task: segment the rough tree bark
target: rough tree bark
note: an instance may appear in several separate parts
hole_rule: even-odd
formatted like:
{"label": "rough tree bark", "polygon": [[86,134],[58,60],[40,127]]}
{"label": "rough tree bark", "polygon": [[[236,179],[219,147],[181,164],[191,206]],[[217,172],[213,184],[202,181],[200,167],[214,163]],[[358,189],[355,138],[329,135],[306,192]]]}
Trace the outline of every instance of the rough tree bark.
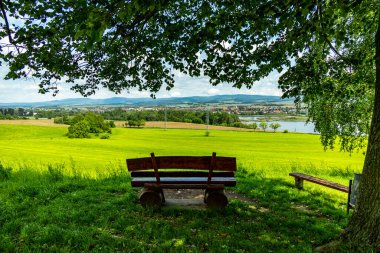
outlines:
{"label": "rough tree bark", "polygon": [[362,175],[360,180],[358,204],[356,209],[343,236],[343,239],[356,246],[362,245],[366,245],[380,249],[380,166],[380,18],[379,16],[377,32],[375,37],[376,53],[375,57],[376,61],[376,72],[375,95],[374,108],[369,136],[367,150]]}

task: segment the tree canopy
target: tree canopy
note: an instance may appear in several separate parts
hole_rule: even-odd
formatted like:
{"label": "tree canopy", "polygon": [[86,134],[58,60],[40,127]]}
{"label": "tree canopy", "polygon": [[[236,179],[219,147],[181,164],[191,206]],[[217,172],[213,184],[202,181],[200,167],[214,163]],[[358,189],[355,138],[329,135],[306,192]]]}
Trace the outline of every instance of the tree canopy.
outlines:
{"label": "tree canopy", "polygon": [[[105,87],[116,93],[133,88],[150,91],[153,96],[162,86],[170,90],[174,85],[173,69],[192,76],[208,76],[211,84],[227,83],[237,88],[245,87],[251,88],[253,84],[273,71],[278,71],[281,75],[278,86],[284,91],[284,97],[295,97],[297,102],[307,105],[310,118],[315,124],[325,147],[333,147],[338,135],[343,151],[363,148],[369,132],[369,144],[363,174],[363,188],[379,188],[379,181],[370,181],[371,177],[380,178],[375,168],[379,164],[380,152],[376,147],[380,130],[378,113],[373,114],[375,90],[380,84],[380,50],[376,51],[380,44],[375,45],[375,34],[378,34],[380,2],[372,0],[307,0],[303,1],[283,0],[247,1],[241,0],[203,1],[131,0],[127,1],[111,0],[88,1],[28,0],[12,1],[0,0],[2,19],[1,23],[2,61],[9,65],[10,71],[5,78],[35,77],[40,80],[40,91],[44,93],[55,87],[54,82],[61,79],[72,84],[72,89],[84,95],[91,95],[100,87]],[[357,212],[361,218],[379,226],[380,215],[364,211],[366,205],[363,196]],[[370,244],[380,246],[379,232],[369,232],[374,225],[365,226],[367,234],[355,238],[365,241],[367,235]],[[367,196],[363,190],[360,194],[374,201],[376,208],[380,209],[379,195],[369,191]],[[378,54],[379,68],[375,68],[375,53]],[[351,233],[359,234],[351,225]],[[370,132],[370,117],[373,119]]]}
{"label": "tree canopy", "polygon": [[1,37],[2,61],[9,65],[10,70],[6,78],[34,77],[40,79],[40,92],[57,91],[55,83],[61,80],[71,84],[71,88],[85,96],[93,94],[99,87],[105,87],[117,93],[133,88],[150,91],[153,96],[162,86],[170,90],[174,85],[173,69],[192,76],[208,76],[211,84],[216,85],[223,82],[238,88],[245,87],[251,88],[254,83],[274,70],[282,73],[279,86],[284,92],[284,97],[296,97],[298,101],[308,104],[310,118],[316,123],[316,129],[322,133],[322,143],[332,148],[337,135],[341,136],[342,148],[349,151],[362,146],[368,132],[374,91],[374,54],[373,39],[376,28],[375,18],[377,9],[374,1],[284,1],[280,0],[260,1],[164,1],[139,0],[127,1],[62,1],[12,1],[0,0],[3,18]]}

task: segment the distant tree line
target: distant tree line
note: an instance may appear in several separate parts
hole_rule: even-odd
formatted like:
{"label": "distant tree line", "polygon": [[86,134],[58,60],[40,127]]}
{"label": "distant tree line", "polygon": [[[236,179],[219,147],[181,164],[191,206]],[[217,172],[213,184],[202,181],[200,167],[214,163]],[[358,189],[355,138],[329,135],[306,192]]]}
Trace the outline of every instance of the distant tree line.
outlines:
{"label": "distant tree line", "polygon": [[125,122],[125,127],[137,127],[139,128],[145,126],[145,120],[130,120]]}
{"label": "distant tree line", "polygon": [[[156,110],[132,111],[126,111],[119,109],[103,112],[99,115],[103,116],[106,119],[112,120],[127,121],[136,121],[140,120],[149,121],[165,121],[165,110],[154,111]],[[182,122],[200,124],[205,124],[206,120],[206,111],[174,110],[166,110],[166,120],[174,122]],[[238,115],[232,114],[225,112],[209,112],[209,124],[211,125],[234,126],[235,123],[241,123]]]}
{"label": "distant tree line", "polygon": [[27,110],[23,108],[0,108],[0,119],[27,119],[27,117],[32,116],[33,116],[33,111],[31,110]]}

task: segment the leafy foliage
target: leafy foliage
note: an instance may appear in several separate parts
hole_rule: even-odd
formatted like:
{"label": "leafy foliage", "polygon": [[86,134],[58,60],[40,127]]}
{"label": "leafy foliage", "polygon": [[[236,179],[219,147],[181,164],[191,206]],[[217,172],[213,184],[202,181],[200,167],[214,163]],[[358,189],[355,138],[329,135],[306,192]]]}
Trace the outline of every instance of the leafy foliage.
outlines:
{"label": "leafy foliage", "polygon": [[376,29],[375,19],[379,14],[377,1],[291,1],[273,0],[252,2],[248,1],[138,1],[108,1],[95,4],[85,1],[53,1],[39,0],[33,4],[39,8],[31,8],[31,1],[4,1],[1,39],[7,38],[8,43],[3,43],[1,58],[9,67],[8,79],[32,76],[40,79],[40,92],[58,91],[55,83],[65,77],[65,81],[72,84],[72,89],[86,96],[94,93],[98,87],[105,87],[117,93],[134,88],[151,91],[152,96],[163,86],[170,90],[174,85],[174,70],[193,76],[208,75],[211,84],[228,83],[237,88],[246,87],[251,88],[254,83],[275,69],[282,74],[279,84],[284,93],[284,97],[295,97],[308,106],[310,119],[316,123],[316,128],[322,135],[322,143],[326,146],[334,147],[336,136],[340,136],[342,150],[351,150],[362,147],[368,131],[374,94],[374,47],[373,40]]}
{"label": "leafy foliage", "polygon": [[68,138],[89,138],[91,133],[97,134],[102,133],[111,133],[111,123],[104,121],[103,117],[102,117],[91,112],[88,112],[84,114],[79,114],[70,119],[69,117],[67,122],[71,125],[68,129]]}
{"label": "leafy foliage", "polygon": [[259,124],[260,128],[262,128],[264,132],[265,132],[265,131],[268,127],[268,123],[264,122],[260,122]]}
{"label": "leafy foliage", "polygon": [[130,120],[126,122],[125,125],[125,126],[132,127],[136,127],[140,128],[141,126],[145,126],[145,121],[143,120]]}
{"label": "leafy foliage", "polygon": [[281,128],[281,124],[277,123],[272,123],[269,125],[270,127],[271,128],[274,130],[275,133],[276,131],[280,126]]}
{"label": "leafy foliage", "polygon": [[90,137],[89,132],[90,134],[90,126],[87,120],[81,120],[72,125],[68,128],[68,134],[67,134],[69,138],[88,138]]}
{"label": "leafy foliage", "polygon": [[258,127],[257,123],[253,122],[255,123],[250,124],[250,128],[254,130],[255,131]]}

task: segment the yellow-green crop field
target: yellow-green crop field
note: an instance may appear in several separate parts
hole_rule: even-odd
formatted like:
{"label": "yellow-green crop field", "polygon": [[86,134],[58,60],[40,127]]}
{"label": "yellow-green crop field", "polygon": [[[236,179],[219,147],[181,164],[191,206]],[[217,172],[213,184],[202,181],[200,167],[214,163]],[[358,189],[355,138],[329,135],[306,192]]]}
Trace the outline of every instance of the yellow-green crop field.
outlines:
{"label": "yellow-green crop field", "polygon": [[210,136],[206,137],[204,130],[179,129],[141,129],[119,128],[113,129],[110,139],[100,139],[96,137],[89,139],[70,139],[63,135],[67,132],[67,127],[50,127],[19,125],[0,125],[0,162],[4,165],[17,169],[22,168],[30,168],[38,170],[45,170],[48,165],[63,166],[68,174],[74,170],[89,176],[93,176],[110,173],[115,170],[126,169],[125,158],[149,156],[152,151],[158,156],[163,155],[210,155],[214,152],[221,156],[232,156],[237,157],[238,165],[248,171],[262,172],[266,177],[286,177],[290,171],[301,171],[326,178],[332,178],[336,181],[347,183],[347,177],[354,172],[360,172],[365,158],[361,152],[351,154],[339,151],[339,146],[333,151],[329,150],[325,151],[319,142],[319,135],[288,133],[272,133],[228,131],[211,131]]}
{"label": "yellow-green crop field", "polygon": [[[67,127],[58,127],[19,125],[0,125],[0,252],[38,252],[42,251],[65,252],[285,252],[313,252],[313,248],[331,241],[341,233],[346,225],[349,217],[346,213],[347,194],[311,183],[304,183],[305,190],[300,191],[293,186],[293,178],[287,175],[292,171],[303,172],[347,185],[354,172],[360,172],[364,158],[362,153],[349,154],[336,151],[324,151],[318,135],[302,134],[228,131],[212,131],[206,138],[204,130],[147,128],[141,129],[115,128],[109,139],[92,138],[88,139],[70,139],[66,137]],[[235,156],[238,162],[237,185],[233,190],[245,198],[231,199],[229,205],[223,210],[203,210],[180,208],[163,208],[159,211],[146,210],[138,204],[137,189],[132,189],[125,162],[126,158],[149,156],[152,151],[157,155],[210,155],[214,151],[221,156]]]}

